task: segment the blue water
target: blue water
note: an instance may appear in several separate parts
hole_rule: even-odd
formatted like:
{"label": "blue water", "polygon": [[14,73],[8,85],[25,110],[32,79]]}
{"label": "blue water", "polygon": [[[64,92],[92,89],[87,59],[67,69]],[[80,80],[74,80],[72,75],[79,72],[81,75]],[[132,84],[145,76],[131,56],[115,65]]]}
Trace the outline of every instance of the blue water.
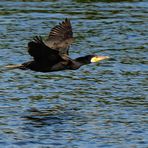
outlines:
{"label": "blue water", "polygon": [[[5,148],[26,148],[30,147],[41,148],[53,147],[60,148],[96,148],[100,147],[111,148],[123,148],[127,147],[140,148],[148,148],[148,29],[148,2],[140,0],[113,1],[105,0],[99,1],[70,0],[43,2],[39,1],[1,1],[0,4],[0,91],[0,147]],[[75,71],[63,71],[48,73],[44,73],[29,71],[23,71],[18,69],[10,70],[3,67],[9,64],[19,64],[28,61],[32,59],[27,52],[27,44],[34,36],[39,35],[46,37],[51,28],[58,23],[67,17],[70,18],[72,23],[74,35],[77,41],[70,47],[70,55],[73,58],[89,54],[108,55],[110,59],[102,61],[97,64],[86,65]]]}

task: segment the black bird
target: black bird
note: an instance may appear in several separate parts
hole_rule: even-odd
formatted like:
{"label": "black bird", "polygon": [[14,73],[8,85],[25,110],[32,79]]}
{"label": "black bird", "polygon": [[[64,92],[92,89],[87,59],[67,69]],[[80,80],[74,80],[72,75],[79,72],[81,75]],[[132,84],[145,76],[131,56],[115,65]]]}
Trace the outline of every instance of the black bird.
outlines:
{"label": "black bird", "polygon": [[43,41],[41,37],[40,36],[36,36],[33,41],[29,42],[28,45],[28,53],[33,57],[33,61],[30,61],[22,64],[14,65],[9,65],[5,67],[10,68],[15,68],[24,69],[22,70],[30,69],[35,71],[46,72],[56,71],[69,69],[71,70],[75,70],[79,68],[84,65],[100,61],[108,58],[108,56],[86,55],[88,56],[79,57],[75,59],[70,59],[68,51],[69,51],[69,47],[72,43],[74,40],[71,24],[69,19],[66,18],[62,23],[60,23],[51,29],[51,31],[48,36],[47,40]]}

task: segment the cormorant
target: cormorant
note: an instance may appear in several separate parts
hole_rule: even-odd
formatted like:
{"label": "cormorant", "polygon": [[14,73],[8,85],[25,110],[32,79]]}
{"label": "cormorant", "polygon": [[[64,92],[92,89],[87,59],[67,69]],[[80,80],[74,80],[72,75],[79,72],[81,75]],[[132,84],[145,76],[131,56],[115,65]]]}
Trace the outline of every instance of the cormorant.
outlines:
{"label": "cormorant", "polygon": [[33,57],[33,61],[30,61],[22,64],[14,65],[9,65],[5,67],[11,68],[28,69],[30,69],[35,71],[46,72],[56,71],[69,69],[71,70],[75,70],[79,68],[84,65],[91,63],[100,61],[108,58],[108,56],[107,56],[87,55],[82,57],[79,57],[75,59],[70,59],[68,51],[69,51],[69,47],[72,43],[74,40],[71,24],[69,19],[66,18],[62,23],[60,23],[51,29],[51,31],[48,36],[47,40],[43,41],[41,37],[40,36],[36,36],[33,41],[29,42],[28,45],[28,53]]}

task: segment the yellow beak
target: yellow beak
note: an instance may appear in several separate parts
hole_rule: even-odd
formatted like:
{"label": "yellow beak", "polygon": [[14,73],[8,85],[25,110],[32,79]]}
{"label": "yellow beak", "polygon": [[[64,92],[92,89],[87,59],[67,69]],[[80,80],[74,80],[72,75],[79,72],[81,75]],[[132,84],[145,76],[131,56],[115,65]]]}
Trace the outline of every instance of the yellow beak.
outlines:
{"label": "yellow beak", "polygon": [[98,62],[102,60],[110,58],[107,56],[95,56],[91,59],[91,63],[93,63]]}

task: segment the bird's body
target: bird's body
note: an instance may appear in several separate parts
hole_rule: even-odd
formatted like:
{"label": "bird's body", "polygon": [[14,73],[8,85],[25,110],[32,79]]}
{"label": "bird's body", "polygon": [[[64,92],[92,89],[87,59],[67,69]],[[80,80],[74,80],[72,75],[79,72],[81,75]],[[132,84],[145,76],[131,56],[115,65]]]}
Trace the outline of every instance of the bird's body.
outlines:
{"label": "bird's body", "polygon": [[41,37],[36,36],[33,41],[29,42],[28,45],[28,52],[33,58],[33,60],[22,64],[16,65],[9,65],[6,67],[11,68],[19,68],[24,70],[29,69],[34,71],[47,72],[63,70],[71,69],[69,70],[75,70],[79,68],[83,65],[89,64],[90,63],[95,62],[108,58],[107,56],[103,56],[89,55],[82,57],[77,58],[75,59],[71,59],[69,56],[69,48],[73,41],[74,41],[72,29],[70,21],[67,19],[66,18],[63,22],[51,29],[51,32],[50,32],[48,37],[47,40],[43,41]]}

